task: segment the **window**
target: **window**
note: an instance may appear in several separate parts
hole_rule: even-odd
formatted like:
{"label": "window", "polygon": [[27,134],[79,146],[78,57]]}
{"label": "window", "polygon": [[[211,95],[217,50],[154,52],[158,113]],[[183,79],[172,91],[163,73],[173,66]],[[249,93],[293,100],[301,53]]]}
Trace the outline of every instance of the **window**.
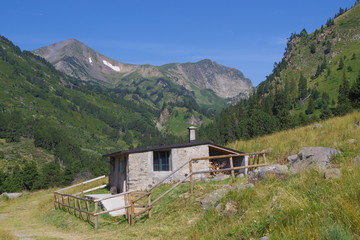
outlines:
{"label": "window", "polygon": [[170,161],[170,151],[154,151],[153,166],[154,171],[169,171],[171,170]]}

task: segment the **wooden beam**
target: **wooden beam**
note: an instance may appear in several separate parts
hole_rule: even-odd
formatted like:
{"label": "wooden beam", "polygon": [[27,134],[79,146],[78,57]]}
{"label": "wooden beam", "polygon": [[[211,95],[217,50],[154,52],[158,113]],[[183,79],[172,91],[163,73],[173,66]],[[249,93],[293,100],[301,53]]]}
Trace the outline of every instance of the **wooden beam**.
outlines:
{"label": "wooden beam", "polygon": [[217,159],[224,158],[235,157],[246,156],[262,154],[264,152],[257,152],[255,153],[249,153],[239,154],[223,155],[214,156],[206,157],[194,158],[191,160],[195,161],[200,160],[204,160]]}
{"label": "wooden beam", "polygon": [[258,164],[256,165],[243,166],[237,167],[229,168],[214,170],[209,170],[193,172],[193,174],[201,174],[206,173],[217,172],[228,171],[241,169],[248,168],[253,168],[257,167],[266,166],[270,164]]}
{"label": "wooden beam", "polygon": [[59,193],[62,191],[70,189],[81,185],[84,184],[96,181],[106,177],[106,175],[105,175],[92,179],[85,181],[84,182],[73,185],[57,190],[56,192]]}

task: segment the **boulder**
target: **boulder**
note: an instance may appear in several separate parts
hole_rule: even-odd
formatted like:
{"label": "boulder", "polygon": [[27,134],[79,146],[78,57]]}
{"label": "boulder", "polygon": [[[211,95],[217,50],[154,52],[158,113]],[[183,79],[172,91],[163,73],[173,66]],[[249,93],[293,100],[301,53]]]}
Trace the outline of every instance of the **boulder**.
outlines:
{"label": "boulder", "polygon": [[297,155],[293,155],[288,157],[290,168],[291,173],[297,173],[302,171],[307,170],[311,167],[315,168],[317,170],[323,171],[326,169],[331,167],[331,163],[330,160],[336,155],[341,154],[341,151],[335,149],[322,147],[303,147]]}
{"label": "boulder", "polygon": [[222,198],[233,188],[229,185],[224,185],[223,187],[216,190],[207,195],[206,197],[201,200],[200,201],[201,204],[205,212],[209,210],[209,209],[213,207],[215,208],[219,203],[221,198]]}
{"label": "boulder", "polygon": [[249,174],[249,181],[251,182],[255,182],[259,180],[261,180],[267,177],[272,176],[279,178],[284,178],[288,173],[288,167],[285,165],[281,165],[277,164],[275,165],[271,165],[267,166],[259,167],[253,171],[252,170]]}
{"label": "boulder", "polygon": [[324,173],[324,178],[327,179],[337,179],[341,177],[342,175],[341,170],[338,168],[332,168],[330,169],[326,169]]}
{"label": "boulder", "polygon": [[356,156],[353,160],[353,161],[356,165],[360,166],[360,156]]}
{"label": "boulder", "polygon": [[224,215],[232,215],[237,212],[237,209],[238,205],[235,201],[231,200],[229,201],[225,204],[224,209],[222,212]]}
{"label": "boulder", "polygon": [[212,181],[219,181],[227,179],[231,176],[230,175],[219,174],[215,175],[212,179],[209,180]]}
{"label": "boulder", "polygon": [[233,190],[241,190],[247,188],[253,188],[254,186],[254,184],[250,183],[243,183],[238,185],[234,187],[233,186]]}
{"label": "boulder", "polygon": [[7,197],[11,199],[14,198],[18,198],[22,196],[24,194],[20,193],[10,193],[4,192],[4,193],[0,195],[0,197],[6,196]]}
{"label": "boulder", "polygon": [[323,127],[322,124],[318,123],[314,125],[313,128],[314,129],[322,128]]}
{"label": "boulder", "polygon": [[245,174],[243,173],[239,173],[241,174],[236,175],[236,178],[244,178],[245,176]]}

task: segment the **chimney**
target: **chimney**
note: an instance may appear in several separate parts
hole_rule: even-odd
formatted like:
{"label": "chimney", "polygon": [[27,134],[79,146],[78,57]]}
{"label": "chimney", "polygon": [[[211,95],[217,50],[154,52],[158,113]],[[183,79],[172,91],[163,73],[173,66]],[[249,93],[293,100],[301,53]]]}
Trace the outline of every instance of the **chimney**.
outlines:
{"label": "chimney", "polygon": [[196,141],[196,134],[195,136],[196,127],[192,126],[191,126],[187,128],[189,131],[189,142],[193,142]]}

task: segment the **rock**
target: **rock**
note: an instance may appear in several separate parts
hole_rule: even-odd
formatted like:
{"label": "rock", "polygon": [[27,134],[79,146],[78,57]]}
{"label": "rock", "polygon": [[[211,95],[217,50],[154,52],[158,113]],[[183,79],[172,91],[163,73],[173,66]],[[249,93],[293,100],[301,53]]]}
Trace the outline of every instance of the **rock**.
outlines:
{"label": "rock", "polygon": [[360,156],[356,156],[353,160],[353,161],[355,164],[360,166]]}
{"label": "rock", "polygon": [[219,203],[220,199],[224,197],[232,188],[230,185],[224,185],[223,187],[214,191],[209,194],[204,198],[200,201],[203,208],[205,212],[209,210],[212,207],[216,207]]}
{"label": "rock", "polygon": [[356,142],[358,140],[354,139],[350,139],[347,141],[351,144]]}
{"label": "rock", "polygon": [[216,175],[212,178],[207,178],[209,179],[205,180],[206,182],[219,181],[224,180],[230,177],[230,175],[218,174]]}
{"label": "rock", "polygon": [[331,163],[330,160],[336,155],[341,154],[341,151],[335,149],[322,147],[303,147],[295,159],[295,155],[289,157],[290,169],[291,173],[297,173],[302,171],[307,170],[312,167],[318,170],[323,171],[326,169],[331,167]]}
{"label": "rock", "polygon": [[236,175],[236,178],[244,178],[245,176],[245,174],[243,173],[239,173],[241,174]]}
{"label": "rock", "polygon": [[180,195],[179,194],[179,198],[181,198],[186,199],[190,197],[192,195],[188,192],[184,193]]}
{"label": "rock", "polygon": [[313,128],[314,129],[322,128],[323,127],[322,124],[318,123],[314,125]]}
{"label": "rock", "polygon": [[0,197],[6,196],[7,197],[11,199],[16,198],[18,198],[22,196],[24,194],[20,193],[10,193],[4,192],[4,193],[0,195]]}
{"label": "rock", "polygon": [[247,183],[243,183],[238,185],[232,188],[235,190],[241,190],[247,188],[253,188],[254,186],[255,185],[251,183],[245,184]]}
{"label": "rock", "polygon": [[355,124],[357,127],[360,127],[360,121],[356,121]]}
{"label": "rock", "polygon": [[259,239],[260,240],[269,240],[271,238],[268,236],[264,236]]}
{"label": "rock", "polygon": [[225,204],[225,206],[223,212],[224,215],[231,215],[237,212],[237,209],[238,205],[235,201],[231,200],[229,201]]}
{"label": "rock", "polygon": [[263,179],[270,176],[274,176],[278,178],[282,178],[286,176],[288,173],[288,167],[285,165],[281,165],[277,164],[275,165],[271,165],[267,166],[259,167],[253,171],[252,170],[249,174],[249,181],[251,182],[255,182]]}
{"label": "rock", "polygon": [[337,179],[341,177],[342,175],[341,170],[338,168],[332,168],[330,169],[326,169],[324,173],[324,178],[327,179]]}
{"label": "rock", "polygon": [[292,156],[288,156],[288,158],[287,158],[289,163],[291,164],[292,163],[298,160],[298,155],[290,155]]}

